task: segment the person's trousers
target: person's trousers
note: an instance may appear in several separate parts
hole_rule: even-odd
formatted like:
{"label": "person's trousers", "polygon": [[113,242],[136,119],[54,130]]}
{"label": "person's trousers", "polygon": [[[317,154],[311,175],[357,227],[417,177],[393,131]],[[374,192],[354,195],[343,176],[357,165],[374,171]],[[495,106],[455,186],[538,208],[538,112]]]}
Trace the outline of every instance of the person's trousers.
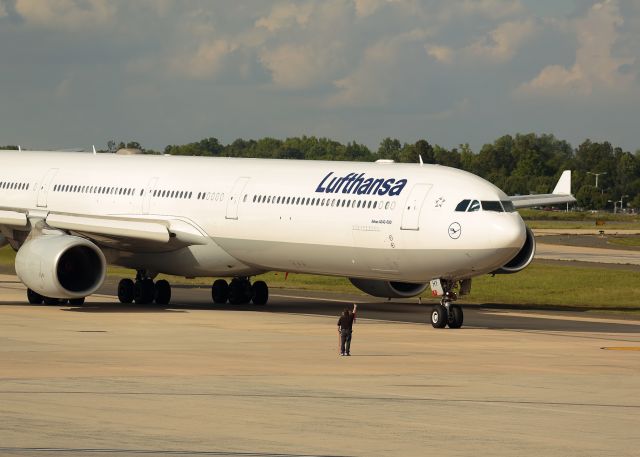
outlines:
{"label": "person's trousers", "polygon": [[346,354],[344,353],[349,354],[350,352],[350,347],[352,336],[352,331],[350,330],[342,330],[340,331],[341,341],[341,353]]}

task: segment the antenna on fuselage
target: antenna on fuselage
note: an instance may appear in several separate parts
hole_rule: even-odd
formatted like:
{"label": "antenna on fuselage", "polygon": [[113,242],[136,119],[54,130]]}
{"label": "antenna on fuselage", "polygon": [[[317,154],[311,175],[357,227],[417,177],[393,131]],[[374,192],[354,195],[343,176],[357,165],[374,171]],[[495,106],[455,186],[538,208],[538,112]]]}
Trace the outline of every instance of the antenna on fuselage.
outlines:
{"label": "antenna on fuselage", "polygon": [[18,147],[19,152],[21,152],[21,147],[19,144]]}
{"label": "antenna on fuselage", "polygon": [[96,155],[97,153],[95,146],[94,144],[93,146],[93,154]]}
{"label": "antenna on fuselage", "polygon": [[424,165],[423,160],[421,154],[419,154],[419,163],[422,167],[423,163]]}

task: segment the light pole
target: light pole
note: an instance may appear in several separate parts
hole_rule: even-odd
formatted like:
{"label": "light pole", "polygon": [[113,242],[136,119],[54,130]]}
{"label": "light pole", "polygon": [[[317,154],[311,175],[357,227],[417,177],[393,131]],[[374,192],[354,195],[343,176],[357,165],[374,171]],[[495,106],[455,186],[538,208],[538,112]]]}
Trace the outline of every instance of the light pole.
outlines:
{"label": "light pole", "polygon": [[[620,203],[620,208],[622,212],[623,204],[623,199],[629,197],[628,195],[623,195],[620,200],[615,203]],[[615,204],[614,206],[614,214],[615,212]]]}
{"label": "light pole", "polygon": [[596,190],[598,187],[598,177],[601,175],[607,174],[607,172],[602,172],[598,173],[592,172],[587,172],[587,174],[594,175],[595,177],[595,184]]}
{"label": "light pole", "polygon": [[[598,187],[598,176],[602,175],[606,175],[608,173],[605,171],[603,171],[599,173],[594,173],[590,171],[586,171],[588,175],[592,175],[596,177],[596,190]],[[602,194],[604,193],[604,189],[603,189],[599,192]]]}

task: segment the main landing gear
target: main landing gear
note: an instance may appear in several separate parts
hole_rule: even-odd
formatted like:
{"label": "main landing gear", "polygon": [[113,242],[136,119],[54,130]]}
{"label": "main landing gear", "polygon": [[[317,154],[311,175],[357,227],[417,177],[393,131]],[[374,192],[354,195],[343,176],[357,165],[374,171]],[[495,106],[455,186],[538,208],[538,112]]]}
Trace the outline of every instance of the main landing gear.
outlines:
{"label": "main landing gear", "polygon": [[257,281],[252,284],[247,277],[232,278],[230,283],[222,279],[215,280],[211,289],[212,300],[216,304],[223,304],[228,301],[231,305],[247,304],[251,302],[256,305],[265,305],[268,300],[269,293],[267,284],[263,281]]}
{"label": "main landing gear", "polygon": [[139,270],[137,273],[135,282],[128,278],[123,279],[119,282],[118,289],[118,297],[120,302],[127,304],[135,302],[137,304],[149,304],[153,302],[160,305],[165,305],[169,303],[171,298],[171,287],[168,281],[164,280],[159,280],[154,282],[152,278],[148,277],[145,271]]}
{"label": "main landing gear", "polygon": [[[138,270],[135,281],[127,278],[120,281],[118,287],[118,298],[121,303],[149,304],[154,302],[160,305],[165,305],[169,303],[171,298],[171,287],[168,281],[164,280],[153,281],[145,270]],[[267,303],[269,294],[268,287],[264,281],[257,281],[253,283],[246,277],[232,278],[230,283],[220,278],[214,282],[211,289],[212,301],[217,304],[223,304],[228,302],[233,305],[246,304],[251,302],[256,305],[263,305]]]}
{"label": "main landing gear", "polygon": [[443,282],[443,287],[445,291],[440,304],[434,306],[431,315],[431,323],[434,328],[443,328],[447,326],[452,329],[456,329],[462,326],[464,318],[462,306],[452,304],[457,298],[457,294],[452,290],[454,285],[450,282]]}

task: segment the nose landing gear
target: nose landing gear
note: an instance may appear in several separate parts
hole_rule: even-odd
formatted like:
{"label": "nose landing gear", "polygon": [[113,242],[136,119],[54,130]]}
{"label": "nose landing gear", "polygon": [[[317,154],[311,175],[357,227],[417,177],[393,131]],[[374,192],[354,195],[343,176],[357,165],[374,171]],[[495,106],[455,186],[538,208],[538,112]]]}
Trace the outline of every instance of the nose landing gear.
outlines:
{"label": "nose landing gear", "polygon": [[441,282],[444,292],[440,304],[434,306],[431,315],[431,323],[434,328],[443,328],[447,326],[452,329],[461,328],[464,320],[464,315],[462,306],[452,304],[457,299],[457,295],[453,290],[455,282],[442,280]]}

